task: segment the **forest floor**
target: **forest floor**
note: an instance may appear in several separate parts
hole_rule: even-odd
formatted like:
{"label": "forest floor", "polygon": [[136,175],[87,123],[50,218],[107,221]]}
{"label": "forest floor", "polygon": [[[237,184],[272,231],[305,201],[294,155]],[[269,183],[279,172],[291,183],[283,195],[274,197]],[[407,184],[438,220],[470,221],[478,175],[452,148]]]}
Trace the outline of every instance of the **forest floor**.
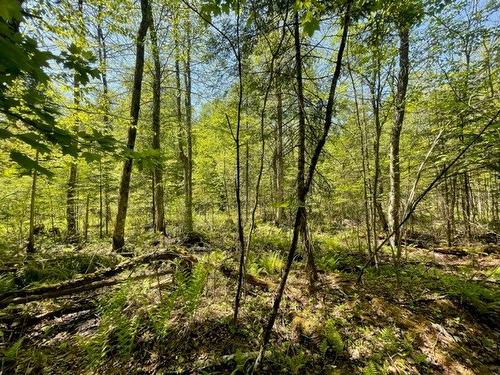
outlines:
{"label": "forest floor", "polygon": [[[104,269],[135,261],[100,249],[103,244],[95,243],[77,251],[51,245],[50,249],[23,263],[22,270],[10,275],[6,264],[0,279],[1,373],[43,374],[137,374],[244,373],[255,357],[283,262],[280,253],[287,239],[268,240],[274,236],[263,235],[254,242],[263,249],[250,257],[247,265],[248,275],[238,325],[231,323],[236,279],[236,254],[203,242],[188,249],[175,240],[146,242],[138,254],[160,253],[167,248],[182,255],[176,259],[153,259],[92,283],[109,282],[93,289],[79,290],[52,298],[39,288],[42,297],[27,303],[12,302],[12,291],[27,290],[23,298],[42,286],[56,286],[54,290],[63,290],[65,280],[77,278],[80,274],[97,275]],[[398,281],[388,253],[381,256],[379,269],[370,268],[365,271],[361,282],[357,283],[358,272],[367,257],[362,253],[348,251],[334,238],[319,234],[317,241],[319,280],[314,291],[310,291],[302,262],[298,259],[290,276],[262,373],[389,374],[491,374],[500,372],[500,269],[500,250],[494,245],[428,249],[408,247]]]}

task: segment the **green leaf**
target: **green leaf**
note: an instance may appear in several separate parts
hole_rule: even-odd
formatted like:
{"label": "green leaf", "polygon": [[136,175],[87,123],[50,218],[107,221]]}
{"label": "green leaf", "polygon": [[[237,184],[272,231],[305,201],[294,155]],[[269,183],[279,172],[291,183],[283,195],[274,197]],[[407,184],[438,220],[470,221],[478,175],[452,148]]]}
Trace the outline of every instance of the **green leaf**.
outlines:
{"label": "green leaf", "polygon": [[39,134],[32,132],[28,132],[30,133],[24,133],[15,135],[15,137],[28,144],[36,150],[37,150],[42,153],[49,153],[50,151],[49,147],[43,143],[39,142],[40,136]]}
{"label": "green leaf", "polygon": [[19,165],[26,170],[29,171],[35,170],[42,174],[47,175],[45,176],[51,177],[54,175],[51,171],[39,165],[39,163],[27,156],[17,151],[10,151],[10,158]]}
{"label": "green leaf", "polygon": [[20,19],[21,15],[21,7],[18,1],[16,0],[0,0],[0,17],[7,21],[9,21],[12,19]]}
{"label": "green leaf", "polygon": [[310,36],[312,36],[313,35],[315,31],[319,30],[320,26],[319,19],[314,16],[312,12],[308,11],[306,13],[302,22],[303,31]]}
{"label": "green leaf", "polygon": [[85,159],[87,163],[89,163],[100,160],[102,156],[96,153],[88,152],[83,152],[82,155]]}
{"label": "green leaf", "polygon": [[0,139],[6,139],[12,136],[12,133],[5,129],[1,128],[0,129]]}

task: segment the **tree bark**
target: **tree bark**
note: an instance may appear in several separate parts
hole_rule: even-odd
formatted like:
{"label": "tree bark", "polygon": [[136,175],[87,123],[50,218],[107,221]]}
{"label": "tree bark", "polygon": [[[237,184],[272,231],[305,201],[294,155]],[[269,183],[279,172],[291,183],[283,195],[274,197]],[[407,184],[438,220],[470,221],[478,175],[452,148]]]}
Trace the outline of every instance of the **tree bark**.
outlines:
{"label": "tree bark", "polygon": [[280,83],[278,83],[278,87],[276,91],[277,107],[277,117],[276,121],[277,133],[276,160],[276,200],[278,205],[276,211],[275,223],[279,225],[283,222],[284,210],[283,206],[284,200],[284,168],[283,145],[283,112],[282,93]]}
{"label": "tree bark", "polygon": [[[102,110],[103,108],[103,121],[105,125],[105,131],[110,132],[110,128],[109,113],[110,107],[108,91],[107,72],[107,52],[105,39],[101,24],[102,10],[102,5],[99,5],[97,19],[97,30],[98,52],[99,61],[103,91],[102,93],[103,97]],[[110,172],[109,170],[108,163],[104,162],[104,168],[101,160],[99,163],[99,238],[103,239],[103,226],[105,229],[104,233],[108,236],[109,218],[108,214],[109,208],[109,181],[108,176]]]}
{"label": "tree bark", "polygon": [[[380,169],[380,142],[382,131],[382,125],[380,119],[380,101],[381,101],[379,85],[380,85],[379,77],[380,65],[380,61],[377,59],[377,70],[374,74],[373,81],[370,85],[371,99],[373,114],[374,116],[375,134],[373,146],[374,152],[374,171],[372,195],[372,224],[371,224],[373,232],[373,248],[378,247],[378,217],[380,216],[381,206],[379,199],[380,191],[379,192]],[[377,266],[377,257],[375,253],[373,257],[373,261]],[[382,222],[383,228],[385,231],[384,222]],[[384,217],[382,212],[382,217]]]}
{"label": "tree bark", "polygon": [[[296,12],[294,18],[294,41],[295,51],[296,73],[297,94],[298,104],[298,147],[297,170],[297,188],[298,206],[305,206],[305,201],[301,198],[304,190],[305,178],[305,130],[306,126],[305,121],[305,104],[303,87],[302,68],[302,63],[301,42],[299,24],[298,13]],[[312,290],[317,279],[317,274],[315,266],[313,251],[313,246],[309,241],[310,239],[307,226],[306,208],[303,212],[303,217],[300,221],[300,231],[306,255],[306,268],[310,283],[310,289]]]}
{"label": "tree bark", "polygon": [[[128,132],[127,149],[134,150],[137,131],[137,126],[140,108],[141,89],[144,64],[144,41],[149,24],[148,15],[148,0],[141,0],[141,21],[137,35],[136,44],[136,56],[132,96],[130,112],[131,122]],[[125,243],[124,238],[125,226],[128,204],[129,193],[133,159],[129,156],[125,161],[123,166],[120,185],[118,206],[114,231],[113,236],[113,249],[116,251],[122,250]]]}
{"label": "tree bark", "polygon": [[86,198],[85,209],[84,228],[84,241],[87,241],[88,239],[89,218],[89,209],[90,197],[89,193],[87,193]]}
{"label": "tree bark", "polygon": [[[150,34],[152,50],[152,55],[154,64],[153,83],[153,99],[152,122],[152,130],[153,134],[152,143],[152,148],[158,152],[160,158],[161,149],[160,145],[161,133],[160,115],[161,109],[161,69],[159,49],[158,45],[156,28],[155,27],[152,13],[151,4],[148,3],[150,27]],[[155,207],[155,229],[160,233],[165,234],[164,207],[163,169],[163,164],[160,159],[154,166],[153,175],[153,188]]]}
{"label": "tree bark", "polygon": [[[77,165],[76,160],[71,161],[69,175],[67,186],[66,216],[67,226],[67,231],[66,238],[69,243],[74,243],[78,241],[77,216],[77,196],[76,198],[77,190]],[[73,98],[75,110],[78,111],[81,99],[80,84],[76,71],[74,75]],[[83,0],[78,0],[78,17],[83,24]],[[72,127],[76,137],[80,126],[78,119]]]}
{"label": "tree bark", "polygon": [[193,231],[192,196],[192,170],[193,166],[192,153],[192,113],[191,92],[192,88],[191,79],[191,34],[190,21],[188,18],[186,25],[186,58],[184,62],[184,77],[185,91],[186,131],[186,150],[185,171],[184,175],[185,181],[185,201],[184,224],[184,228],[185,232],[190,233]]}
{"label": "tree bark", "polygon": [[366,141],[366,124],[362,126],[357,92],[355,83],[350,64],[348,63],[348,69],[353,89],[356,113],[356,121],[360,136],[360,150],[362,166],[363,192],[365,215],[366,245],[367,243],[368,256],[375,261],[376,257],[372,253],[372,246],[371,237],[372,231],[371,226],[371,222],[369,194],[369,182],[368,177],[369,169],[368,164],[369,162]]}
{"label": "tree bark", "polygon": [[399,48],[399,73],[397,82],[395,104],[395,114],[394,123],[391,130],[389,155],[390,153],[390,185],[389,208],[389,230],[393,233],[390,238],[390,242],[395,258],[396,263],[399,263],[401,255],[401,241],[400,214],[401,199],[400,176],[400,139],[405,113],[406,96],[409,74],[409,29],[405,27],[399,30],[400,45]]}
{"label": "tree bark", "polygon": [[237,38],[235,52],[238,70],[238,94],[237,113],[235,139],[234,137],[236,152],[236,184],[235,189],[237,212],[237,226],[239,247],[240,253],[237,289],[235,297],[233,319],[235,325],[237,322],[245,272],[244,268],[245,260],[245,243],[242,212],[241,193],[241,164],[240,147],[241,115],[243,100],[243,76],[242,55],[240,43],[240,1],[237,2],[236,38]]}
{"label": "tree bark", "polygon": [[[26,250],[28,254],[35,253],[34,232],[35,210],[36,184],[37,186],[37,173],[36,169],[33,169],[32,174],[32,182],[30,202],[30,211],[29,232],[28,241]],[[39,150],[36,151],[35,161],[38,165],[39,157]]]}

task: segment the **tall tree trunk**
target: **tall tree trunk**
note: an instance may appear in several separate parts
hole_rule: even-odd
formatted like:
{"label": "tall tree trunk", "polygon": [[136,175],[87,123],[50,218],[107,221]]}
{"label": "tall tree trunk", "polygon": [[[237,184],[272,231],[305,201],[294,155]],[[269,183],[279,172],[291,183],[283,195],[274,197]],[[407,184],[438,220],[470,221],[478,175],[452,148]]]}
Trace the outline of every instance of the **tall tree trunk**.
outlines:
{"label": "tall tree trunk", "polygon": [[399,74],[397,82],[395,104],[395,114],[394,123],[391,130],[389,155],[390,153],[390,174],[389,219],[389,229],[391,233],[394,232],[390,239],[390,243],[394,253],[396,263],[399,263],[401,255],[401,228],[399,227],[400,219],[401,194],[400,181],[400,138],[405,114],[406,96],[409,74],[409,29],[405,27],[399,30],[399,37],[400,41],[399,52]]}
{"label": "tall tree trunk", "polygon": [[[314,176],[316,167],[323,148],[325,144],[331,127],[335,95],[338,81],[340,76],[343,54],[347,40],[348,29],[350,21],[350,13],[352,0],[348,0],[346,7],[346,12],[343,24],[343,29],[342,36],[337,56],[335,68],[331,83],[325,114],[325,120],[322,133],[314,149],[308,171],[308,175],[302,190],[297,198],[299,202],[305,202],[308,193]],[[262,361],[264,353],[270,340],[271,334],[279,309],[281,301],[295,254],[297,246],[299,233],[304,215],[305,205],[299,204],[296,211],[292,239],[289,249],[286,262],[282,272],[282,277],[275,296],[271,312],[268,320],[264,328],[262,341],[259,353],[254,364],[253,369],[258,370]],[[298,21],[296,16],[296,22]]]}
{"label": "tall tree trunk", "polygon": [[366,123],[363,127],[361,124],[360,107],[359,109],[358,97],[355,83],[350,64],[348,63],[348,69],[354,95],[356,114],[356,121],[360,136],[360,149],[362,166],[363,188],[363,193],[365,213],[365,219],[366,241],[369,259],[376,259],[376,256],[372,252],[372,247],[371,236],[372,232],[371,228],[370,213],[369,191],[368,170],[368,155],[366,143]]}
{"label": "tall tree trunk", "polygon": [[240,43],[240,1],[238,0],[237,4],[236,37],[235,55],[237,60],[238,74],[238,94],[237,113],[235,139],[234,137],[236,152],[236,184],[235,189],[237,213],[237,226],[240,255],[237,288],[234,305],[233,320],[235,324],[237,323],[243,285],[244,276],[245,252],[246,251],[244,233],[242,212],[241,193],[241,162],[240,149],[241,115],[243,100],[243,77],[242,54]]}
{"label": "tall tree trunk", "polygon": [[151,174],[151,212],[152,228],[153,232],[156,232],[157,228],[156,223],[156,212],[157,212],[156,208],[155,183],[155,176],[154,169]]}
{"label": "tall tree trunk", "polygon": [[443,191],[444,195],[444,210],[446,222],[446,230],[447,246],[450,247],[452,246],[452,242],[453,234],[452,229],[451,212],[453,208],[450,203],[450,190],[449,186],[448,177],[445,176],[444,181]]}
{"label": "tall tree trunk", "polygon": [[187,157],[184,150],[184,145],[185,141],[183,137],[184,132],[182,120],[182,92],[180,76],[179,48],[179,44],[177,40],[175,41],[176,47],[176,57],[175,66],[176,88],[176,115],[178,124],[177,139],[177,144],[179,152],[179,158],[181,162],[183,170],[184,195],[186,196],[187,188],[186,169],[187,161]]}
{"label": "tall tree trunk", "polygon": [[70,167],[67,189],[66,216],[67,227],[66,240],[70,243],[74,243],[78,241],[77,224],[76,191],[77,171],[77,165],[75,161],[72,161]]}
{"label": "tall tree trunk", "polygon": [[472,219],[471,214],[471,201],[470,184],[468,171],[465,171],[462,175],[463,188],[462,195],[462,207],[464,224],[465,234],[467,239],[470,240],[471,238],[471,223]]}
{"label": "tall tree trunk", "polygon": [[102,163],[103,162],[99,161],[99,238],[102,239],[103,237],[103,213],[104,215],[103,206],[103,178]]}
{"label": "tall tree trunk", "polygon": [[278,204],[276,211],[275,221],[278,226],[283,222],[284,210],[283,206],[284,200],[284,168],[283,145],[283,112],[282,93],[280,84],[278,82],[278,87],[276,91],[277,105],[277,117],[276,121],[277,131],[276,162],[276,200]]}
{"label": "tall tree trunk", "polygon": [[[77,214],[77,164],[75,159],[71,161],[69,175],[67,186],[66,216],[67,226],[67,231],[66,238],[69,243],[74,243],[78,241]],[[80,84],[76,71],[74,74],[73,99],[76,112],[79,110],[80,101],[81,99]],[[83,0],[78,0],[78,16],[79,20],[83,25]],[[79,121],[75,121],[73,128],[73,132],[77,135],[80,126]],[[83,30],[80,31],[83,36]],[[84,37],[80,36],[78,37],[82,38]]]}
{"label": "tall tree trunk", "polygon": [[[29,230],[28,242],[26,249],[27,253],[30,254],[35,252],[34,233],[35,209],[36,186],[37,184],[37,173],[36,169],[33,169],[32,174],[32,182],[30,202]],[[36,151],[35,161],[38,165],[39,157],[39,150]]]}
{"label": "tall tree trunk", "polygon": [[[298,15],[296,11],[294,18],[294,41],[295,51],[296,73],[297,94],[299,111],[298,116],[298,147],[297,170],[297,197],[301,197],[305,182],[305,120],[305,106],[302,73],[302,65],[301,42]],[[301,225],[300,230],[306,254],[306,268],[310,283],[310,287],[312,290],[314,284],[317,279],[317,274],[315,266],[312,244],[308,243],[310,237],[308,234],[306,209],[303,209],[303,218],[299,221]],[[298,206],[305,206],[305,201],[298,199]]]}
{"label": "tall tree trunk", "polygon": [[[378,215],[380,204],[379,197],[380,193],[379,189],[380,171],[380,142],[382,131],[382,125],[380,121],[380,97],[377,83],[377,75],[374,75],[374,79],[373,86],[370,85],[372,109],[373,110],[375,126],[375,134],[373,146],[374,152],[374,170],[372,194],[372,219],[373,241],[373,248],[376,249],[378,245]],[[373,261],[377,266],[377,256],[375,253],[373,257]]]}
{"label": "tall tree trunk", "polygon": [[[247,139],[245,143],[245,221],[248,222],[249,215],[250,209],[250,202],[249,198],[250,192],[250,181],[249,170],[250,172],[249,140]],[[248,135],[249,126],[247,121],[246,125],[246,129]]]}
{"label": "tall tree trunk", "polygon": [[[110,105],[109,93],[107,75],[107,53],[106,42],[101,24],[102,20],[102,5],[98,6],[97,27],[98,53],[101,76],[103,103],[102,101],[103,117],[103,122],[105,125],[105,132],[111,132],[111,122],[109,117]],[[110,165],[109,161],[104,160],[104,164],[100,163],[100,187],[99,185],[100,193],[99,226],[100,226],[99,233],[101,239],[103,236],[103,225],[104,227],[104,233],[107,237],[109,234],[109,225],[111,217],[111,212],[109,194],[110,188],[109,183]]]}
{"label": "tall tree trunk", "polygon": [[191,92],[192,88],[191,79],[191,34],[190,21],[189,18],[186,22],[186,58],[184,62],[184,77],[185,91],[186,131],[186,148],[185,171],[184,175],[185,181],[185,201],[184,224],[184,228],[185,232],[190,233],[193,231],[192,196],[192,170],[193,166],[192,153],[192,113]]}
{"label": "tall tree trunk", "polygon": [[[154,61],[153,94],[152,127],[153,134],[152,143],[152,148],[158,152],[158,157],[161,152],[160,140],[161,136],[160,111],[161,107],[161,69],[159,49],[158,45],[156,28],[155,27],[151,7],[149,3],[150,36],[151,40],[153,63]],[[161,233],[165,234],[164,207],[163,169],[163,164],[161,160],[155,164],[153,172],[153,190],[155,206],[155,211],[156,215],[154,219],[155,229]]]}
{"label": "tall tree trunk", "polygon": [[[128,135],[127,146],[130,150],[134,150],[137,131],[137,126],[140,108],[141,89],[144,64],[144,41],[149,24],[148,15],[148,0],[141,0],[141,21],[137,35],[136,44],[136,56],[133,87],[130,112],[131,124],[128,130]],[[123,249],[125,243],[124,238],[125,226],[128,204],[130,182],[132,169],[133,159],[130,157],[125,160],[122,171],[116,220],[113,236],[113,249],[116,251]]]}
{"label": "tall tree trunk", "polygon": [[89,205],[90,197],[89,193],[87,193],[86,198],[85,208],[84,227],[84,241],[87,241],[88,239],[89,219],[89,209],[90,209]]}

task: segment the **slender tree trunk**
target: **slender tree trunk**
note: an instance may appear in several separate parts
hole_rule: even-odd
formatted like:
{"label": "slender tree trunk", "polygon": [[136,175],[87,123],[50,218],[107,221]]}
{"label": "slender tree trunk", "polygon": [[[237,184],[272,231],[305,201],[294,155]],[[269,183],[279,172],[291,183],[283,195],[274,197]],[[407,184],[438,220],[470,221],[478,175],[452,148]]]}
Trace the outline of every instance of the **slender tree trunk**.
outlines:
{"label": "slender tree trunk", "polygon": [[179,44],[177,40],[175,41],[177,54],[175,64],[176,88],[176,114],[178,125],[177,140],[179,152],[179,158],[181,162],[183,170],[184,178],[183,176],[184,188],[184,195],[186,198],[186,193],[188,189],[187,184],[186,174],[187,166],[187,157],[184,151],[184,145],[185,141],[183,138],[184,132],[182,118],[182,93],[180,75],[179,48]]}
{"label": "slender tree trunk", "polygon": [[[305,120],[305,105],[303,88],[302,69],[302,65],[301,42],[299,24],[298,14],[296,11],[294,18],[294,40],[295,50],[296,72],[297,95],[299,110],[298,118],[299,122],[298,135],[298,148],[297,171],[297,197],[301,197],[305,182]],[[312,290],[317,279],[317,274],[315,266],[312,244],[308,242],[310,238],[308,234],[306,209],[303,212],[303,217],[300,221],[301,227],[299,228],[301,233],[307,260],[306,261],[306,268],[310,283],[310,289]],[[305,201],[299,200],[297,205],[304,206]]]}
{"label": "slender tree trunk", "polygon": [[[98,52],[103,92],[102,91],[103,101],[102,105],[103,109],[103,121],[105,125],[105,132],[111,132],[111,124],[109,116],[110,106],[109,94],[107,76],[107,51],[105,38],[102,30],[101,23],[102,6],[98,6],[97,27]],[[103,236],[103,224],[104,226],[104,232],[107,237],[109,234],[109,223],[111,218],[109,192],[109,174],[110,172],[109,163],[106,159],[103,165],[100,161],[100,171],[99,169],[100,179],[99,185],[100,195],[99,224],[100,228],[99,233],[101,239]]]}
{"label": "slender tree trunk", "polygon": [[[380,204],[379,199],[380,158],[380,141],[382,130],[380,120],[378,96],[372,89],[372,106],[374,115],[375,127],[375,134],[373,147],[374,149],[374,175],[373,179],[372,202],[372,218],[373,240],[373,249],[377,248],[378,244],[378,209]],[[377,256],[375,253],[373,261],[377,264]]]}
{"label": "slender tree trunk", "polygon": [[[74,243],[78,241],[77,214],[77,196],[76,198],[77,190],[77,165],[76,160],[73,160],[70,165],[69,178],[68,177],[67,190],[66,215],[67,227],[67,241],[70,243]],[[81,98],[80,83],[77,77],[77,73],[75,71],[74,75],[73,98],[75,109],[78,112]],[[78,0],[78,15],[83,25],[83,0]],[[72,128],[76,137],[80,126],[77,120]]]}
{"label": "slender tree trunk", "polygon": [[241,120],[241,113],[243,101],[243,78],[242,55],[240,43],[240,3],[238,0],[237,5],[237,14],[236,35],[237,41],[235,53],[237,59],[238,73],[238,96],[237,113],[235,139],[236,157],[236,184],[235,189],[237,212],[237,225],[239,245],[240,255],[237,288],[234,305],[233,321],[236,325],[237,322],[245,272],[244,268],[245,260],[245,243],[241,202],[241,169],[240,142]]}
{"label": "slender tree trunk", "polygon": [[[160,56],[158,46],[156,29],[154,23],[151,7],[149,3],[150,34],[152,49],[152,55],[154,64],[153,91],[152,129],[153,133],[152,144],[152,148],[160,154],[161,150],[160,142],[161,136],[160,109],[161,111],[161,71]],[[153,172],[153,191],[155,207],[155,216],[154,218],[155,230],[165,235],[164,206],[163,169],[163,164],[160,159],[155,165]]]}
{"label": "slender tree trunk", "polygon": [[190,22],[188,18],[186,29],[186,58],[184,64],[184,77],[185,91],[186,131],[186,151],[187,153],[185,163],[185,201],[184,224],[184,231],[190,234],[193,230],[192,195],[192,171],[193,167],[192,152],[192,113],[191,92],[192,88],[191,79],[191,33]]}
{"label": "slender tree trunk", "polygon": [[304,209],[303,214],[304,216],[301,222],[301,226],[300,231],[304,249],[307,255],[306,262],[306,270],[309,280],[309,288],[312,293],[314,289],[315,284],[318,279],[318,275],[314,258],[314,251],[313,244],[310,232],[308,225],[307,215],[307,211],[308,210]]}
{"label": "slender tree trunk", "polygon": [[463,189],[462,192],[462,207],[464,224],[465,234],[467,239],[470,240],[471,238],[471,203],[470,184],[468,172],[467,171],[462,174]]}
{"label": "slender tree trunk", "polygon": [[[66,240],[70,243],[75,243],[78,241],[77,214],[77,164],[76,160],[72,160],[70,165],[69,176],[67,186],[66,218],[67,228]],[[80,92],[79,83],[75,74],[74,81],[74,85],[73,94],[75,109],[78,110],[80,103]],[[74,134],[78,134],[79,126],[78,120],[73,128]]]}
{"label": "slender tree trunk", "polygon": [[[128,135],[127,146],[130,150],[134,150],[137,131],[137,126],[140,108],[141,89],[144,64],[144,41],[149,24],[148,15],[148,0],[141,0],[141,10],[142,16],[141,21],[137,35],[136,46],[136,57],[130,114],[131,120],[131,124],[128,131]],[[125,226],[128,204],[130,183],[133,160],[130,156],[124,163],[121,178],[118,206],[113,238],[113,249],[116,251],[123,249],[125,243],[124,238]]]}
{"label": "slender tree trunk", "polygon": [[283,206],[284,200],[284,168],[283,145],[283,112],[282,93],[280,84],[279,83],[276,91],[277,105],[277,117],[276,121],[277,131],[276,165],[276,198],[278,205],[276,211],[276,216],[275,221],[278,226],[283,222],[284,210]]}
{"label": "slender tree trunk", "polygon": [[77,227],[76,189],[77,171],[77,165],[75,161],[72,161],[70,167],[68,182],[67,187],[66,219],[67,225],[67,230],[66,239],[69,243],[73,243],[77,242],[78,238]]}
{"label": "slender tree trunk", "polygon": [[84,225],[84,241],[86,242],[88,239],[89,218],[89,203],[90,197],[89,193],[87,193],[86,198],[85,212]]}
{"label": "slender tree trunk", "polygon": [[372,259],[376,258],[372,252],[371,232],[372,233],[370,218],[370,206],[368,190],[369,190],[368,172],[368,168],[367,166],[368,162],[366,140],[366,126],[362,127],[357,91],[350,64],[348,64],[348,68],[354,94],[356,114],[356,121],[360,135],[360,147],[362,166],[363,187],[363,191],[365,219],[366,241],[368,253],[368,256]]}
{"label": "slender tree trunk", "polygon": [[444,182],[444,188],[443,186],[444,194],[444,201],[445,209],[444,209],[446,221],[446,230],[447,246],[450,247],[452,246],[452,237],[453,239],[452,225],[451,216],[452,216],[451,212],[453,209],[453,207],[450,202],[450,191],[448,179],[445,175]]}
{"label": "slender tree trunk", "polygon": [[400,137],[404,119],[409,72],[409,32],[408,28],[402,28],[399,32],[400,43],[399,50],[399,73],[396,90],[394,123],[391,130],[389,155],[390,153],[390,178],[389,227],[390,233],[394,232],[390,239],[390,243],[394,253],[396,263],[399,263],[401,255],[401,228],[399,227],[400,217],[401,194],[400,181]]}
{"label": "slender tree trunk", "polygon": [[156,205],[155,186],[156,188],[155,180],[155,176],[154,169],[151,174],[151,211],[152,228],[153,232],[157,232],[156,211],[157,213]]}
{"label": "slender tree trunk", "polygon": [[[30,211],[29,232],[28,241],[26,249],[27,253],[30,254],[35,252],[34,233],[35,211],[35,203],[37,179],[37,173],[36,169],[33,169],[32,174],[32,185],[31,190],[30,207]],[[37,149],[35,158],[35,162],[38,163],[39,159],[39,152]]]}
{"label": "slender tree trunk", "polygon": [[109,226],[111,222],[111,217],[112,217],[110,201],[109,192],[109,183],[108,176],[107,174],[104,176],[105,180],[105,184],[104,182],[105,189],[104,193],[105,207],[105,235],[109,237]]}
{"label": "slender tree trunk", "polygon": [[[248,222],[249,215],[250,209],[250,201],[249,197],[250,193],[250,178],[249,174],[250,168],[249,143],[248,138],[245,143],[245,221]],[[247,134],[249,129],[248,122],[246,124],[246,128]]]}
{"label": "slender tree trunk", "polygon": [[102,239],[103,237],[103,183],[102,179],[103,177],[102,168],[102,164],[100,160],[99,162],[99,238]]}
{"label": "slender tree trunk", "polygon": [[[348,0],[346,7],[346,12],[343,24],[343,29],[342,36],[337,56],[335,68],[331,83],[325,114],[325,121],[322,134],[317,143],[312,155],[307,178],[305,181],[304,188],[297,197],[299,202],[305,202],[309,190],[313,179],[317,163],[327,139],[331,127],[335,95],[338,81],[340,76],[343,54],[347,40],[348,29],[350,20],[350,12],[352,0]],[[263,356],[270,339],[272,331],[279,309],[281,301],[295,254],[297,246],[299,233],[304,215],[305,205],[299,204],[296,211],[292,238],[286,262],[282,272],[282,277],[275,296],[271,313],[263,331],[263,337],[259,353],[254,364],[253,369],[258,370],[262,362]]]}

